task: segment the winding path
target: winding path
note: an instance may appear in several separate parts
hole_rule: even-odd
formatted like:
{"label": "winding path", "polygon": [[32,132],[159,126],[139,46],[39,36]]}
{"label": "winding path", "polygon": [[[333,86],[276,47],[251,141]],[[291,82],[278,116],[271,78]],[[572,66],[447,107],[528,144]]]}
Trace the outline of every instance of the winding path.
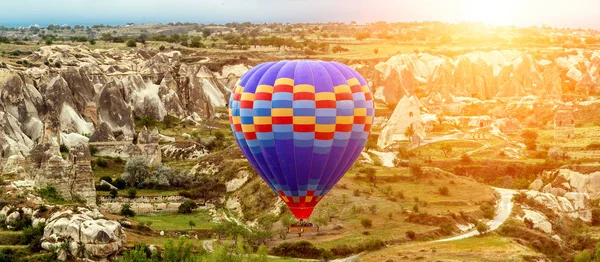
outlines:
{"label": "winding path", "polygon": [[[496,215],[493,220],[487,222],[491,232],[492,231],[498,229],[509,217],[512,211],[514,204],[512,200],[514,195],[514,194],[518,193],[514,190],[498,188],[493,188],[501,195],[501,199],[498,201],[497,206]],[[478,231],[476,229],[472,229],[472,230],[460,235],[449,238],[433,241],[436,242],[445,242],[459,240],[479,235]]]}

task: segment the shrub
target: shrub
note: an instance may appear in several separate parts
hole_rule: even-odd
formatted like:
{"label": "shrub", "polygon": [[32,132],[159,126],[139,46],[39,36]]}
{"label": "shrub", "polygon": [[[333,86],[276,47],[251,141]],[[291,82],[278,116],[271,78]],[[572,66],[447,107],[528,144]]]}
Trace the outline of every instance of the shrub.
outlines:
{"label": "shrub", "polygon": [[375,214],[377,210],[377,205],[374,204],[369,206],[369,210],[370,210],[372,214]]}
{"label": "shrub", "polygon": [[98,184],[100,185],[96,185],[96,187],[95,187],[97,191],[110,191],[111,189],[112,188],[108,185],[104,184]]}
{"label": "shrub", "polygon": [[372,227],[372,220],[368,218],[365,218],[361,219],[361,224],[364,228],[368,229]]}
{"label": "shrub", "polygon": [[69,151],[68,147],[66,145],[62,144],[61,143],[59,150],[61,153],[68,153]]}
{"label": "shrub", "polygon": [[98,151],[97,147],[93,146],[95,145],[91,145],[90,144],[89,149],[91,155],[95,155]]}
{"label": "shrub", "polygon": [[490,229],[488,225],[487,224],[482,222],[478,222],[476,226],[476,230],[482,235],[487,233]]}
{"label": "shrub", "polygon": [[206,46],[198,40],[192,40],[190,44],[190,47],[195,48],[206,48]]}
{"label": "shrub", "polygon": [[127,40],[126,45],[128,47],[136,47],[137,45],[137,43],[135,39],[131,38]]}
{"label": "shrub", "polygon": [[412,163],[414,164],[410,164],[409,167],[410,172],[413,177],[418,179],[423,177],[424,175],[424,173],[420,164]]}
{"label": "shrub", "polygon": [[53,44],[53,40],[49,38],[45,40],[45,44],[48,45],[52,45]]}
{"label": "shrub", "polygon": [[131,209],[131,205],[127,203],[123,203],[121,207],[120,214],[122,216],[129,217],[133,217],[137,214]]}
{"label": "shrub", "polygon": [[100,178],[101,182],[103,180],[111,184],[113,183],[113,181],[111,177],[109,176],[104,176]]}
{"label": "shrub", "polygon": [[57,189],[52,185],[47,185],[46,187],[38,189],[37,191],[41,196],[42,198],[51,202],[57,202],[65,200],[60,196],[60,195]]}
{"label": "shrub", "polygon": [[599,226],[600,224],[600,208],[596,207],[592,209],[592,225],[595,226]]}
{"label": "shrub", "polygon": [[449,191],[448,187],[444,186],[442,188],[441,186],[438,190],[440,194],[444,196],[448,196],[449,195]]}
{"label": "shrub", "polygon": [[480,207],[481,212],[482,210],[483,216],[483,217],[490,220],[494,218],[495,214],[495,210],[494,206],[490,205],[489,203],[485,202]]}
{"label": "shrub", "polygon": [[337,53],[346,52],[350,50],[339,45],[337,45],[333,47],[332,50],[333,53]]}
{"label": "shrub", "polygon": [[587,250],[583,250],[574,256],[573,261],[576,262],[588,262],[592,261],[592,257],[590,252]]}
{"label": "shrub", "polygon": [[315,247],[311,242],[306,241],[293,242],[295,243],[285,242],[271,249],[271,255],[286,257],[298,258],[317,259],[322,258],[328,255],[325,249]]}
{"label": "shrub", "polygon": [[90,39],[89,42],[90,45],[95,45],[96,44],[96,40],[94,39]]}
{"label": "shrub", "polygon": [[137,190],[134,188],[130,188],[127,190],[127,194],[129,198],[135,198],[137,194]]}
{"label": "shrub", "polygon": [[110,193],[109,193],[112,198],[114,198],[118,196],[118,190],[113,188],[114,189],[110,189]]}
{"label": "shrub", "polygon": [[447,235],[451,234],[454,230],[454,226],[449,222],[442,222],[439,227],[443,234]]}
{"label": "shrub", "polygon": [[44,230],[45,226],[44,223],[40,223],[34,227],[29,226],[24,229],[23,229],[21,236],[20,241],[23,245],[27,244],[30,251],[33,252],[40,252],[42,248],[41,247],[41,242],[42,244],[41,238],[42,238],[44,234]]}
{"label": "shrub", "polygon": [[119,189],[125,189],[127,187],[127,183],[121,178],[117,178],[112,184]]}
{"label": "shrub", "polygon": [[[107,168],[108,166],[108,162],[104,159],[100,159],[96,160],[96,165],[103,168]],[[107,176],[100,178],[112,184],[112,178]],[[110,180],[105,180],[105,178],[107,178]]]}
{"label": "shrub", "polygon": [[415,240],[416,238],[416,233],[413,231],[407,231],[406,234],[407,238],[412,239],[410,240]]}
{"label": "shrub", "polygon": [[188,214],[192,213],[194,209],[198,208],[198,206],[196,202],[192,200],[187,200],[181,204],[178,209],[178,213],[184,214]]}
{"label": "shrub", "polygon": [[418,204],[415,204],[413,207],[413,212],[418,213],[419,212],[419,208]]}

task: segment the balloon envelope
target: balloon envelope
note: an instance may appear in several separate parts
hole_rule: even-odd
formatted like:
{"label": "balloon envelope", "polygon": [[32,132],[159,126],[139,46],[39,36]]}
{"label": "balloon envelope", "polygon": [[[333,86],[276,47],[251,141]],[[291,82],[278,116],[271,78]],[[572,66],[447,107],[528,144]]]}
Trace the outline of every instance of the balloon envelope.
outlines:
{"label": "balloon envelope", "polygon": [[373,120],[374,113],[372,93],[367,83],[357,72],[345,65],[335,62],[302,60],[273,62],[261,64],[246,72],[233,89],[229,104],[229,119],[238,145],[257,172],[288,206],[297,219],[308,218],[317,204],[330,189],[337,183],[353,164],[360,154],[367,140]]}

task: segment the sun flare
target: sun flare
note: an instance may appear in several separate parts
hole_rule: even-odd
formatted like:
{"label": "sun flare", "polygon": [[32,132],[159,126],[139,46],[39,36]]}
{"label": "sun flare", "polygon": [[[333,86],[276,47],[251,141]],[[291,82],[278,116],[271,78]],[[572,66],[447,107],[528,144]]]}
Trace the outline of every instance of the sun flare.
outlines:
{"label": "sun flare", "polygon": [[516,4],[516,0],[468,0],[463,8],[463,20],[468,21],[475,21],[493,25],[509,25],[513,23],[513,19],[519,7]]}

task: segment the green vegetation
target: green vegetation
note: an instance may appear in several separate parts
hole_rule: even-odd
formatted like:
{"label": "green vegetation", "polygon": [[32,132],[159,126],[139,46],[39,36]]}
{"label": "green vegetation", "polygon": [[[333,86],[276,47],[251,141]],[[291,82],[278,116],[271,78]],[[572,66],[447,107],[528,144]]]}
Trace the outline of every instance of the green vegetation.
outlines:
{"label": "green vegetation", "polygon": [[37,189],[37,192],[43,199],[52,203],[61,203],[65,201],[60,195],[58,191],[54,185],[48,185],[45,187]]}
{"label": "green vegetation", "polygon": [[121,216],[130,217],[135,217],[136,215],[136,213],[131,209],[131,205],[127,203],[123,203],[121,207],[120,214]]}
{"label": "green vegetation", "polygon": [[198,206],[196,202],[191,200],[187,200],[181,204],[180,205],[178,208],[178,213],[183,214],[190,214],[194,211],[193,210],[198,208]]}
{"label": "green vegetation", "polygon": [[151,223],[152,228],[156,230],[187,230],[190,228],[189,221],[192,221],[196,224],[195,229],[211,229],[215,224],[212,220],[212,218],[207,210],[196,210],[189,214],[171,213],[147,214],[139,214],[135,216],[134,220],[137,222]]}

